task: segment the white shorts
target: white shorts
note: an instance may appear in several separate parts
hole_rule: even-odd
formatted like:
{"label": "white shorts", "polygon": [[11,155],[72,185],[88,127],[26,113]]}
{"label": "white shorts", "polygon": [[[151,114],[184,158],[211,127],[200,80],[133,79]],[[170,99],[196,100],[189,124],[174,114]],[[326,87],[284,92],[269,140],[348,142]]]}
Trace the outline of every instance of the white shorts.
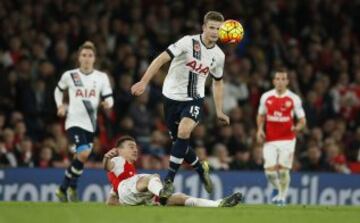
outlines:
{"label": "white shorts", "polygon": [[150,192],[141,192],[137,191],[136,186],[137,181],[142,177],[145,176],[150,176],[150,174],[137,174],[127,179],[122,181],[118,186],[118,188],[119,202],[123,205],[133,205],[148,204],[148,205],[153,203],[153,199],[154,195]]}
{"label": "white shorts", "polygon": [[265,161],[264,164],[264,168],[267,168],[275,166],[279,164],[280,165],[287,168],[291,169],[293,161],[295,148],[296,141],[295,139],[293,140],[288,140],[274,141],[268,142],[264,144],[263,152],[263,156]]}

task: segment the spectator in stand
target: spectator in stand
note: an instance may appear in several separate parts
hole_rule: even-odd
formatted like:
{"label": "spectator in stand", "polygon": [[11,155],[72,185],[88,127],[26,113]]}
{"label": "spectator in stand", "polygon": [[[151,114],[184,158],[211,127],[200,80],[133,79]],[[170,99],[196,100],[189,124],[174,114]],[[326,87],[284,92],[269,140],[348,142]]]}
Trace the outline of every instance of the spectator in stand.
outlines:
{"label": "spectator in stand", "polygon": [[0,168],[11,167],[16,167],[17,165],[16,158],[13,152],[11,152],[7,151],[5,144],[5,142],[2,136],[0,134]]}
{"label": "spectator in stand", "polygon": [[54,166],[53,163],[53,149],[50,147],[46,147],[46,146],[41,148],[38,156],[39,156],[35,162],[35,167],[44,168],[50,168]]}
{"label": "spectator in stand", "polygon": [[14,151],[15,156],[16,158],[17,166],[20,167],[34,167],[34,159],[33,148],[33,144],[32,140],[28,137],[23,138],[16,147]]}
{"label": "spectator in stand", "polygon": [[326,162],[322,155],[322,152],[319,147],[315,146],[310,146],[307,150],[303,157],[300,159],[301,165],[300,170],[303,171],[309,172],[326,171],[330,171],[330,167],[328,163],[326,163]]}
{"label": "spectator in stand", "polygon": [[231,163],[230,164],[230,169],[233,170],[249,170],[250,168],[250,151],[247,149],[239,149],[235,151],[235,154]]}
{"label": "spectator in stand", "polygon": [[218,143],[213,148],[213,152],[211,156],[209,157],[208,162],[209,160],[209,165],[212,169],[217,170],[229,170],[230,168],[231,157],[229,156],[229,152],[227,148],[224,144]]}

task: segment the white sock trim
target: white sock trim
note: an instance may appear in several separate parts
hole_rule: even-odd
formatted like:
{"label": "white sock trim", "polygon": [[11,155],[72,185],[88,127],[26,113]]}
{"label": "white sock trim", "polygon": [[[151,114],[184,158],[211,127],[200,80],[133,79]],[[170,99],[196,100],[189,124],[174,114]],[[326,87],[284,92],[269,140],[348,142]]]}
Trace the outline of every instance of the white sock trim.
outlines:
{"label": "white sock trim", "polygon": [[218,207],[220,203],[220,201],[215,201],[201,198],[189,197],[189,198],[185,200],[185,206],[205,207]]}
{"label": "white sock trim", "polygon": [[178,164],[182,164],[184,159],[185,158],[179,158],[172,156],[170,156],[170,162],[172,162]]}
{"label": "white sock trim", "polygon": [[161,190],[162,188],[163,190],[163,186],[160,179],[157,177],[152,177],[149,181],[148,186],[148,190],[152,193],[157,196],[159,196],[159,194]]}
{"label": "white sock trim", "polygon": [[191,166],[193,166],[199,161],[198,156],[195,161],[192,163],[191,162]]}

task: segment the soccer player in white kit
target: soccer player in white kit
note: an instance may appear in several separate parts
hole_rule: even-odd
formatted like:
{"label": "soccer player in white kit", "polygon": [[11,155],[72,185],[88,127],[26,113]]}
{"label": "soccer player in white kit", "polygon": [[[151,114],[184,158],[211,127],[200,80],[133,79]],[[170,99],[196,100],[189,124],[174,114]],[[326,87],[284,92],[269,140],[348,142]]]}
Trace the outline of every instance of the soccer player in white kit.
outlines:
{"label": "soccer player in white kit", "polygon": [[170,46],[156,58],[151,63],[141,80],[132,86],[131,90],[133,95],[141,95],[154,75],[159,71],[160,67],[171,60],[170,67],[163,85],[164,106],[165,120],[173,141],[173,146],[170,153],[170,161],[168,173],[165,179],[165,189],[168,191],[174,191],[172,184],[177,171],[184,160],[192,166],[198,173],[208,192],[212,192],[212,184],[209,174],[209,168],[206,162],[200,163],[194,151],[189,145],[189,140],[191,133],[200,120],[203,113],[203,105],[205,94],[205,81],[208,76],[213,76],[213,92],[217,117],[223,124],[229,124],[229,117],[223,113],[222,109],[223,101],[223,71],[225,56],[221,49],[215,44],[218,39],[218,30],[224,20],[222,13],[211,11],[204,16],[203,33],[197,35],[185,36]]}
{"label": "soccer player in white kit", "polygon": [[[291,91],[287,89],[289,83],[287,71],[284,69],[279,69],[274,73],[273,83],[275,88],[264,93],[261,97],[258,111],[257,122],[258,129],[257,132],[257,138],[259,143],[265,142],[263,148],[264,164],[265,174],[269,182],[274,188],[274,193],[275,197],[272,200],[273,203],[280,205],[286,205],[286,197],[290,182],[290,170],[292,166],[295,149],[296,139],[296,133],[302,130],[305,126],[306,122],[305,115],[300,97]],[[298,120],[295,126],[294,122],[294,113]]]}
{"label": "soccer player in white kit", "polygon": [[[134,164],[136,162],[138,155],[137,145],[134,138],[127,136],[122,136],[117,142],[116,147],[105,154],[103,160],[104,168],[108,171],[107,175],[111,185],[110,195],[107,201],[107,205],[140,205],[144,204],[151,205],[157,204],[157,198],[163,193],[165,193],[160,178],[158,174],[137,174]],[[232,207],[243,201],[243,195],[238,192],[217,201],[193,197],[180,193],[173,194],[165,201],[164,205],[190,206],[207,207]]]}
{"label": "soccer player in white kit", "polygon": [[[96,48],[92,42],[87,41],[79,48],[78,55],[79,68],[64,72],[54,92],[55,99],[58,110],[57,112],[58,116],[62,117],[66,116],[65,127],[71,142],[75,145],[76,154],[70,166],[66,169],[64,179],[61,185],[55,193],[61,202],[72,201],[77,201],[77,195],[76,191],[78,179],[83,172],[84,164],[91,152],[93,139],[97,123],[97,111],[100,104],[104,109],[108,109],[112,107],[114,103],[112,95],[112,89],[107,74],[94,69],[94,65],[96,57]],[[69,103],[68,105],[63,102],[63,92],[67,90],[69,97]]]}

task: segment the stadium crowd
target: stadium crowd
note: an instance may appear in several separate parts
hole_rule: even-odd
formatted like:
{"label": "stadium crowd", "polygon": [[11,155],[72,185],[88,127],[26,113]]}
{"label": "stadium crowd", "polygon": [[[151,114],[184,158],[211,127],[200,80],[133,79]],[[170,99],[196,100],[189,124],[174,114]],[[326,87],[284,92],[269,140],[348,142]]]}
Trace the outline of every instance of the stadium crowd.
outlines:
{"label": "stadium crowd", "polygon": [[98,133],[88,167],[100,168],[103,154],[114,145],[116,138],[125,134],[134,135],[139,142],[142,154],[137,165],[145,169],[165,169],[171,144],[162,116],[161,90],[162,82],[166,73],[166,68],[154,78],[146,93],[136,98],[130,94],[130,86],[141,77],[151,60],[170,44],[186,34],[200,33],[203,14],[210,10],[216,10],[223,13],[227,19],[237,19],[244,25],[246,36],[239,45],[220,45],[226,54],[225,75],[225,92],[224,109],[231,119],[231,126],[220,126],[215,120],[210,84],[207,88],[206,117],[194,130],[191,142],[200,158],[209,160],[211,167],[216,170],[263,170],[262,147],[255,141],[256,127],[255,119],[261,93],[271,88],[271,71],[278,66],[285,65],[289,68],[290,89],[302,97],[307,119],[307,129],[298,135],[294,171],[327,171],[343,173],[360,173],[360,26],[359,1],[330,0],[270,0],[219,1],[213,0],[181,1],[159,0],[116,0],[94,1],[41,0],[27,1],[0,1],[1,34],[0,46],[0,167],[67,167],[71,159],[68,140],[64,132],[63,120],[56,117],[56,108],[52,93],[63,71],[76,67],[76,55],[78,46],[87,40],[93,41],[97,48],[97,67],[109,75],[114,89],[115,105],[112,112],[99,112]]}

